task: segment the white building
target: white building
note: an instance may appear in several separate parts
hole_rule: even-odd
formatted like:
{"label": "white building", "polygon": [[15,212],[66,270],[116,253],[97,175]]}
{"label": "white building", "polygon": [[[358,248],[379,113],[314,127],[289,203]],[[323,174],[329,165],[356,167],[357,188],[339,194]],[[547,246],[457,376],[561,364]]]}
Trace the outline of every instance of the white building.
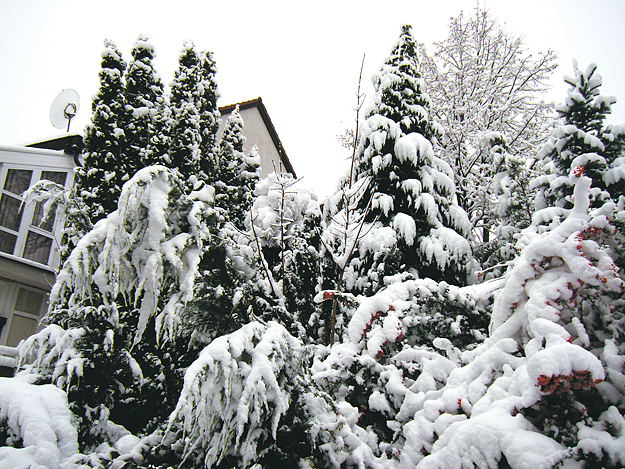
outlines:
{"label": "white building", "polygon": [[227,118],[238,105],[240,114],[244,122],[243,134],[246,139],[244,149],[247,154],[253,146],[257,146],[261,161],[261,177],[264,178],[276,169],[280,173],[289,173],[296,177],[296,175],[263,103],[260,97],[256,99],[221,107],[219,107],[222,122],[217,137],[218,142],[221,137]]}
{"label": "white building", "polygon": [[40,223],[43,207],[40,203],[23,206],[21,194],[33,184],[41,179],[48,179],[69,187],[73,184],[75,163],[73,156],[60,151],[23,147],[0,146],[0,345],[14,346],[34,332],[47,306],[47,295],[55,279],[55,271],[59,261],[58,236],[61,222],[52,217],[44,223]]}

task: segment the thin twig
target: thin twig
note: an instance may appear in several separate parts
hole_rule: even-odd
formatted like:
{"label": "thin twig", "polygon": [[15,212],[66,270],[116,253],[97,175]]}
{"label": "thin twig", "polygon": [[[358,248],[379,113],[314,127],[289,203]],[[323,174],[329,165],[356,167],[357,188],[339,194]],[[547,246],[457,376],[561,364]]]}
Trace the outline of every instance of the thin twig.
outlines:
{"label": "thin twig", "polygon": [[271,288],[272,292],[275,297],[279,297],[276,293],[270,273],[266,264],[258,238],[255,231],[254,222],[257,219],[253,217],[252,209],[250,213],[251,226],[253,234],[257,247],[260,260],[266,275]]}

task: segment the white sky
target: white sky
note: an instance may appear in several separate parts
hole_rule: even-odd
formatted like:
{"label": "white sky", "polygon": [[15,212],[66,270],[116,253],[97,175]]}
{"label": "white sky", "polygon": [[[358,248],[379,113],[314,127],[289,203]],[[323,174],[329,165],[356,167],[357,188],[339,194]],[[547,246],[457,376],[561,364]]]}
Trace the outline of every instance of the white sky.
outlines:
{"label": "white sky", "polygon": [[[261,96],[297,174],[321,196],[330,192],[347,166],[345,159],[348,155],[335,137],[353,124],[356,86],[363,53],[367,54],[362,82],[369,97],[372,92],[370,76],[378,69],[399,36],[400,24],[411,23],[416,40],[428,45],[447,36],[449,19],[464,9],[468,14],[476,4],[474,0],[383,0],[318,0],[314,2],[225,0],[177,1],[0,0],[0,144],[11,145],[42,140],[65,133],[53,128],[49,120],[49,106],[61,89],[74,88],[81,97],[81,108],[70,130],[81,132],[90,117],[90,98],[97,91],[103,38],[114,39],[126,60],[130,60],[130,49],[138,34],[148,35],[156,50],[155,65],[166,85],[171,81],[184,39],[192,39],[199,48],[214,51],[218,69],[217,79],[222,96],[218,104],[225,105]],[[577,57],[581,70],[594,61],[604,79],[603,94],[615,96],[625,102],[625,0],[526,0],[522,2],[506,0],[480,0],[513,34],[522,36],[531,52],[553,49],[559,54],[559,68],[555,71],[551,99],[559,103],[567,95],[562,76],[572,74],[572,60]],[[616,103],[609,123],[625,124],[625,104]]]}

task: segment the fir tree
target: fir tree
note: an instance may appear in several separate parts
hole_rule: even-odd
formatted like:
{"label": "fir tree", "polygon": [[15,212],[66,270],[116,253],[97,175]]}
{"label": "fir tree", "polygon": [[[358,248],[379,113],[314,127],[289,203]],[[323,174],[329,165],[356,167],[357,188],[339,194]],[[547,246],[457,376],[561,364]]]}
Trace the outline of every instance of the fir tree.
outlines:
{"label": "fir tree", "polygon": [[409,26],[403,26],[399,41],[378,74],[374,76],[375,93],[359,133],[359,141],[354,164],[354,187],[363,192],[357,206],[369,224],[358,244],[359,258],[352,260],[345,273],[352,279],[346,286],[358,292],[375,292],[383,285],[382,278],[407,270],[419,276],[461,284],[466,281],[466,269],[470,251],[464,236],[468,235],[469,223],[465,212],[454,203],[455,189],[451,167],[434,155],[432,145],[440,129],[431,120],[429,99],[423,91],[423,82],[420,77],[416,45]]}
{"label": "fir tree", "polygon": [[538,155],[546,175],[539,177],[533,184],[539,188],[537,207],[541,208],[547,205],[569,208],[574,204],[571,198],[573,187],[568,176],[575,168],[582,167],[585,174],[592,179],[593,195],[598,205],[610,198],[610,190],[618,192],[616,180],[604,180],[604,176],[610,168],[618,152],[618,140],[604,126],[605,117],[611,112],[611,105],[615,102],[615,98],[600,96],[601,76],[596,72],[597,66],[593,63],[583,72],[578,69],[575,61],[574,66],[575,75],[564,78],[571,87],[564,103],[556,107],[562,121]]}
{"label": "fir tree", "polygon": [[126,68],[126,64],[113,41],[105,40],[105,48],[102,54],[102,69],[99,74],[100,80],[100,87],[92,102],[92,115],[91,122],[86,128],[84,140],[85,147],[83,164],[78,170],[75,190],[87,209],[87,215],[93,224],[116,209],[119,196],[126,175],[124,168],[126,161],[126,137],[124,131],[124,121],[125,107],[123,75]]}
{"label": "fir tree", "polygon": [[155,139],[163,130],[163,120],[156,118],[158,110],[163,108],[163,86],[160,77],[154,68],[152,62],[155,56],[154,48],[146,36],[140,35],[131,50],[132,58],[127,69],[125,79],[126,83],[125,94],[126,112],[124,124],[124,130],[126,135],[127,147],[126,161],[123,167],[126,179],[131,177],[140,169],[155,164],[161,163],[162,155],[156,154],[155,149],[160,148]]}

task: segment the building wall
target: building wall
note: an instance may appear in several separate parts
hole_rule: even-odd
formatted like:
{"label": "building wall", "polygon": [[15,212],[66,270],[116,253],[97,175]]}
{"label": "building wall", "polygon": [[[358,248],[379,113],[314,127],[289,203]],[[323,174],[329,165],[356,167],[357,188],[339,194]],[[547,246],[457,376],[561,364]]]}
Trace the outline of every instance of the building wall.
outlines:
{"label": "building wall", "polygon": [[55,274],[59,261],[59,237],[62,220],[55,218],[42,223],[43,203],[23,205],[21,193],[40,179],[55,179],[70,188],[74,180],[74,158],[61,152],[32,148],[0,146],[0,326],[0,345],[14,346],[37,330],[39,321],[47,309],[48,292],[55,279]]}
{"label": "building wall", "polygon": [[[256,145],[261,161],[261,177],[263,178],[274,171],[274,166],[280,172],[286,171],[281,160],[280,155],[270,135],[259,111],[258,107],[241,108],[239,112],[244,122],[243,134],[246,139],[244,147],[246,155]],[[224,113],[221,117],[221,122],[216,141],[220,140],[228,117],[231,113]]]}

